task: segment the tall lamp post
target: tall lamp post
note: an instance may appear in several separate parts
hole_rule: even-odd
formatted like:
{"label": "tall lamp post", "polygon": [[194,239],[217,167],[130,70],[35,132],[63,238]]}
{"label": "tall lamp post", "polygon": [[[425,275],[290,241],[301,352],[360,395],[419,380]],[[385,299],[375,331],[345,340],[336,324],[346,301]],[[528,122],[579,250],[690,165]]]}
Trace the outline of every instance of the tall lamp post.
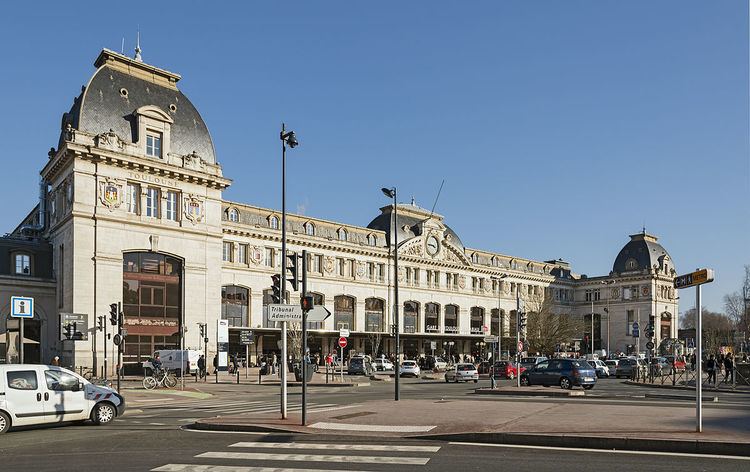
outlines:
{"label": "tall lamp post", "polygon": [[[501,312],[501,296],[502,292],[501,287],[502,279],[506,278],[508,274],[502,274],[498,276],[491,276],[492,280],[497,282],[498,302],[498,326],[499,324],[498,332],[497,355],[498,355],[497,360],[500,361],[502,352],[501,349],[502,344],[501,341],[503,333],[503,318]],[[491,318],[490,320],[490,328],[491,326]]]}
{"label": "tall lamp post", "polygon": [[[285,190],[285,159],[287,145],[291,148],[295,148],[298,144],[294,131],[286,131],[284,122],[279,137],[282,143],[282,238],[281,273],[281,303],[286,303],[287,262],[286,251],[286,213]],[[281,340],[282,358],[280,364],[281,390],[281,415],[284,420],[287,416],[287,322],[282,322],[282,327]]]}
{"label": "tall lamp post", "polygon": [[[607,298],[607,305],[604,309],[607,316],[607,358],[611,358],[610,345],[610,306],[611,290],[606,294]],[[612,280],[601,281],[602,284],[607,285],[607,286],[616,283]]]}
{"label": "tall lamp post", "polygon": [[398,238],[397,233],[398,229],[397,214],[397,192],[395,187],[391,188],[382,188],[381,190],[385,196],[393,199],[393,218],[391,221],[391,231],[394,241],[393,245],[394,263],[394,304],[395,308],[394,313],[393,333],[395,334],[395,363],[394,367],[395,375],[395,390],[394,397],[395,401],[399,401],[400,397],[399,379],[400,377],[400,348],[399,305],[398,265]]}

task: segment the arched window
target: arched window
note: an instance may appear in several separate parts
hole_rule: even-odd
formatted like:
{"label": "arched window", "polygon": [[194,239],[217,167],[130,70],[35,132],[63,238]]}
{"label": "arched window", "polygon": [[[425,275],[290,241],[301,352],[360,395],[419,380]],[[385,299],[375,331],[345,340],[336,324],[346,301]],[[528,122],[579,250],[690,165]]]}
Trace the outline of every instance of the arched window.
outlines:
{"label": "arched window", "polygon": [[384,318],[384,300],[377,298],[369,298],[365,300],[365,315],[366,331],[371,332],[380,332],[384,331],[384,326],[383,322]]}
{"label": "arched window", "polygon": [[341,295],[334,298],[334,330],[346,329],[353,330],[355,329],[354,321],[355,319],[354,313],[355,307],[355,298],[348,296]]}
{"label": "arched window", "polygon": [[626,265],[625,266],[626,270],[637,270],[638,268],[638,264],[636,260],[632,258],[626,261]]}
{"label": "arched window", "polygon": [[479,262],[479,257],[477,253],[472,253],[471,259],[472,263],[476,263],[475,264]]}
{"label": "arched window", "polygon": [[470,314],[470,330],[471,334],[483,334],[484,316],[484,308],[478,307],[472,307]]}
{"label": "arched window", "polygon": [[338,239],[341,241],[347,241],[347,233],[346,229],[342,228],[341,227],[338,231]]}
{"label": "arched window", "polygon": [[436,303],[425,303],[425,333],[440,333],[440,305]]}
{"label": "arched window", "polygon": [[228,320],[229,327],[245,327],[249,326],[249,317],[250,295],[249,289],[239,286],[231,285],[222,287],[222,296],[221,319]]}
{"label": "arched window", "polygon": [[444,332],[447,334],[453,334],[458,333],[458,319],[459,307],[455,305],[446,305],[444,309],[444,321],[445,325]]}
{"label": "arched window", "polygon": [[403,333],[416,333],[419,325],[419,310],[420,306],[419,302],[413,301],[404,302],[403,309]]}
{"label": "arched window", "polygon": [[367,244],[370,246],[376,246],[377,244],[377,236],[373,234],[369,234],[367,237]]}
{"label": "arched window", "polygon": [[30,255],[26,254],[22,254],[18,253],[20,254],[15,254],[15,264],[14,273],[17,275],[31,275],[31,265],[30,263],[31,259]]}
{"label": "arched window", "polygon": [[272,229],[279,229],[279,219],[278,217],[274,215],[269,217],[269,227]]}
{"label": "arched window", "polygon": [[306,222],[304,225],[305,234],[309,236],[314,236],[315,234],[315,228],[314,224],[310,222]]}
{"label": "arched window", "polygon": [[239,220],[239,214],[237,210],[233,208],[230,208],[228,212],[228,218],[230,222],[238,222]]}

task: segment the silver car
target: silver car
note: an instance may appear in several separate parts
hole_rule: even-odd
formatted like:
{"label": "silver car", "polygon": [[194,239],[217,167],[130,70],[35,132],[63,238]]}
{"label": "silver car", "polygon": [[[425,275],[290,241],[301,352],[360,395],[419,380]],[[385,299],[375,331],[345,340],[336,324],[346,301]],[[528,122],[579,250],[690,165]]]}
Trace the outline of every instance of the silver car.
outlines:
{"label": "silver car", "polygon": [[420,369],[418,365],[415,361],[411,360],[404,360],[400,366],[400,376],[402,377],[409,376],[413,376],[418,378],[420,375]]}
{"label": "silver car", "polygon": [[475,365],[469,363],[460,363],[445,372],[445,382],[447,383],[452,381],[455,382],[463,381],[467,382],[473,380],[476,384],[479,379],[479,375]]}

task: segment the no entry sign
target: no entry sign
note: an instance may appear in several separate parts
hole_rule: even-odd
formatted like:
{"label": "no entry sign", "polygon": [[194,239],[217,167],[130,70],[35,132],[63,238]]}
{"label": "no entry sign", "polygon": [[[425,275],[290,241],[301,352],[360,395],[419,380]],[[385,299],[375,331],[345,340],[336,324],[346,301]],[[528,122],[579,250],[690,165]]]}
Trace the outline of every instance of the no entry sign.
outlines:
{"label": "no entry sign", "polygon": [[347,346],[347,338],[343,337],[340,337],[338,341],[338,343],[339,347],[344,348]]}

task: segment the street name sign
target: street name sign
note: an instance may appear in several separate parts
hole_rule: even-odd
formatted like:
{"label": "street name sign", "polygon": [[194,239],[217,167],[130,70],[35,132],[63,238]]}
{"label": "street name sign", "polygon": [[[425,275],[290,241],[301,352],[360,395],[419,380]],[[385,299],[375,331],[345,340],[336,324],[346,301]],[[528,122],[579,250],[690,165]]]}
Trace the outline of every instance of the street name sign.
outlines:
{"label": "street name sign", "polygon": [[12,308],[11,312],[11,316],[17,318],[33,318],[34,314],[34,299],[31,297],[11,296],[11,301]]}
{"label": "street name sign", "polygon": [[350,335],[350,331],[347,329],[340,329],[339,332],[340,337],[345,338],[349,337]]}
{"label": "street name sign", "polygon": [[281,322],[302,322],[302,310],[299,305],[285,304],[269,304],[268,321]]}
{"label": "street name sign", "polygon": [[494,343],[498,342],[498,337],[493,335],[489,336],[485,336],[484,338],[484,342],[487,343]]}
{"label": "street name sign", "polygon": [[694,272],[675,277],[674,282],[674,288],[679,289],[686,288],[711,282],[714,280],[714,271],[711,269],[701,269]]}

